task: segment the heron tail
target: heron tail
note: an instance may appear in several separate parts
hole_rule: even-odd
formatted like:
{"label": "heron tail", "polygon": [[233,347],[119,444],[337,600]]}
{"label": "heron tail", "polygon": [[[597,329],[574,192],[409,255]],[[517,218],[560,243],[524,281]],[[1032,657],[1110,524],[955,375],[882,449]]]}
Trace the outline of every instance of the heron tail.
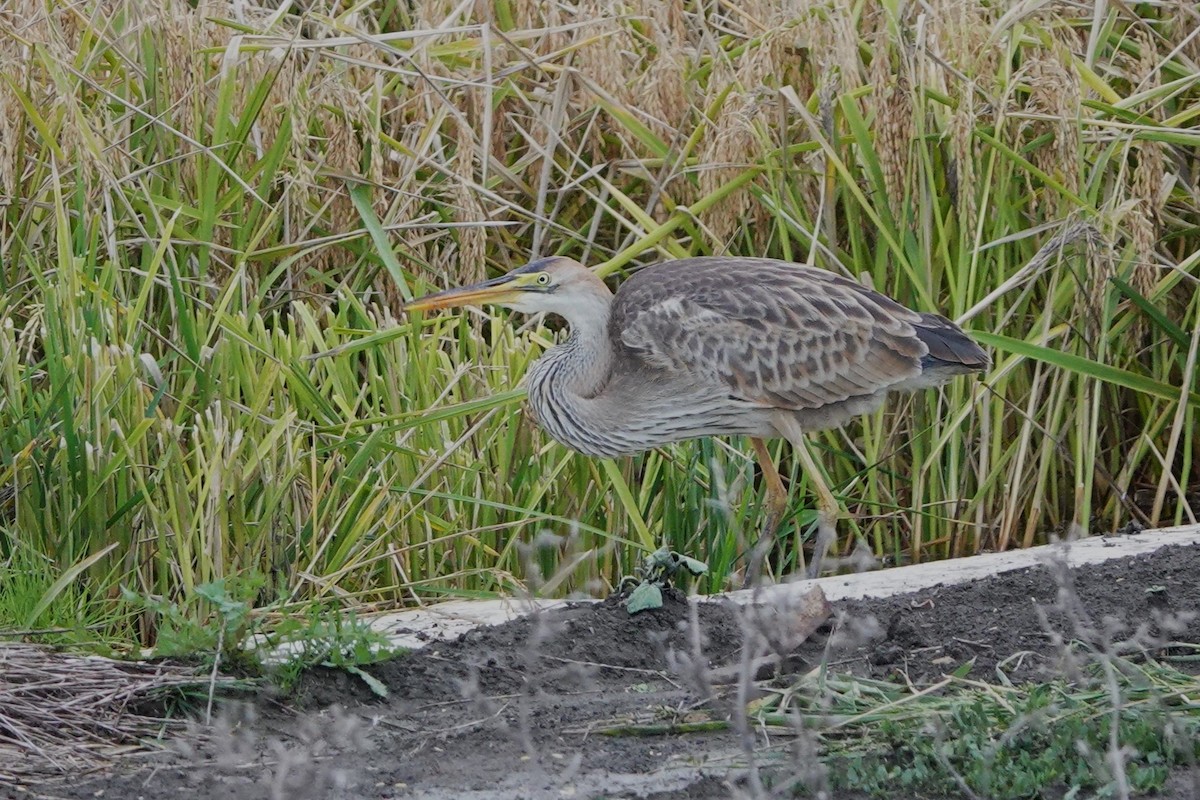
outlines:
{"label": "heron tail", "polygon": [[914,326],[917,336],[928,348],[929,352],[922,360],[922,372],[936,371],[960,374],[987,370],[991,365],[991,357],[958,326],[946,318],[936,313],[921,313],[921,322]]}

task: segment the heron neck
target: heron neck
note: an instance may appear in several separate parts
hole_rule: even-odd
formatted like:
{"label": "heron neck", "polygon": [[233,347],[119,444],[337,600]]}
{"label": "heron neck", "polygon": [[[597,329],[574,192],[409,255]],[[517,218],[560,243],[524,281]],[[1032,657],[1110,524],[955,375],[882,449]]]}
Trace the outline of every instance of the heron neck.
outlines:
{"label": "heron neck", "polygon": [[570,328],[570,334],[566,341],[558,348],[562,353],[557,376],[561,389],[565,389],[583,397],[593,397],[604,387],[611,375],[613,363],[613,352],[608,333],[608,326],[612,296],[589,298],[588,302],[564,314]]}

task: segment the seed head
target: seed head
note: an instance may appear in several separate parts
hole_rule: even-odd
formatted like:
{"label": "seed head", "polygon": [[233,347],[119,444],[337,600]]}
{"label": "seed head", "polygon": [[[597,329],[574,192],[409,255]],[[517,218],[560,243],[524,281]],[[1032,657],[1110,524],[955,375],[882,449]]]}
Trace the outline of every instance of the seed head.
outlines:
{"label": "seed head", "polygon": [[[1037,50],[1020,72],[1030,91],[1023,110],[1029,119],[1027,126],[1033,139],[1050,133],[1051,140],[1037,149],[1033,155],[1033,161],[1040,169],[1060,182],[1070,191],[1077,192],[1079,184],[1078,155],[1080,151],[1079,124],[1081,105],[1081,93],[1078,79],[1074,72],[1066,68],[1056,51]],[[1051,208],[1048,213],[1056,214],[1059,209]]]}
{"label": "seed head", "polygon": [[912,90],[903,57],[897,59],[894,67],[889,68],[890,57],[886,33],[880,32],[876,38],[876,45],[871,73],[873,90],[877,99],[876,149],[882,169],[889,201],[894,214],[899,217],[907,191],[910,155],[916,131]]}
{"label": "seed head", "polygon": [[[1148,296],[1158,279],[1155,252],[1162,227],[1163,200],[1168,186],[1163,143],[1140,139],[1131,150],[1136,157],[1131,190],[1135,206],[1129,222],[1136,260],[1131,277],[1131,284],[1142,296]],[[1139,29],[1134,35],[1140,50],[1134,82],[1140,92],[1159,87],[1161,81],[1155,41],[1149,33]],[[1149,103],[1141,112],[1153,119],[1161,115],[1156,105]]]}
{"label": "seed head", "polygon": [[961,228],[973,235],[978,219],[974,131],[977,121],[975,95],[972,85],[963,90],[958,108],[950,119],[949,130],[956,188],[955,196]]}

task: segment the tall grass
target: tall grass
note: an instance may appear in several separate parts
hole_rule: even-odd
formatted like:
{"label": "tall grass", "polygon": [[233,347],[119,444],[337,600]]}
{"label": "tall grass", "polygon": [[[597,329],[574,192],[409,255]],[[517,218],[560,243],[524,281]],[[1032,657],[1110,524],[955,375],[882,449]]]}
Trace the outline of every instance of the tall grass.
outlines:
{"label": "tall grass", "polygon": [[[153,622],[122,606],[120,586],[212,613],[194,589],[222,578],[257,574],[255,603],[282,609],[305,603],[393,604],[475,593],[605,591],[657,542],[708,559],[720,589],[758,533],[760,500],[749,452],[741,441],[688,443],[613,464],[572,455],[519,415],[521,374],[556,335],[554,326],[473,312],[416,322],[395,317],[403,298],[514,267],[538,255],[569,253],[611,276],[662,257],[731,252],[809,261],[868,282],[914,307],[958,318],[996,352],[996,367],[985,379],[906,399],[816,443],[832,484],[855,518],[838,546],[901,562],[1035,544],[1051,535],[1195,520],[1200,248],[1197,190],[1200,22],[1192,3],[1132,6],[1010,5],[793,2],[716,5],[681,0],[546,2],[257,5],[133,0],[77,4],[15,0],[0,10],[0,561],[42,575],[0,621],[13,628],[104,618],[117,638],[152,640]],[[798,563],[810,519],[804,477],[780,448],[796,492],[774,569],[787,573]]]}

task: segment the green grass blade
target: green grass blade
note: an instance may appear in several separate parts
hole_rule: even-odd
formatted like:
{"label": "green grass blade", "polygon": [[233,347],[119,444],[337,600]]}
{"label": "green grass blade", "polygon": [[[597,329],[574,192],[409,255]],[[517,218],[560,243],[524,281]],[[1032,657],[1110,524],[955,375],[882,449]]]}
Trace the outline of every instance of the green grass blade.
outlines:
{"label": "green grass blade", "polygon": [[1081,375],[1090,377],[1152,396],[1175,401],[1183,397],[1189,405],[1200,406],[1200,393],[1188,392],[1145,376],[1080,356],[1000,334],[974,331],[971,336],[984,344],[1000,350],[1036,360]]}

